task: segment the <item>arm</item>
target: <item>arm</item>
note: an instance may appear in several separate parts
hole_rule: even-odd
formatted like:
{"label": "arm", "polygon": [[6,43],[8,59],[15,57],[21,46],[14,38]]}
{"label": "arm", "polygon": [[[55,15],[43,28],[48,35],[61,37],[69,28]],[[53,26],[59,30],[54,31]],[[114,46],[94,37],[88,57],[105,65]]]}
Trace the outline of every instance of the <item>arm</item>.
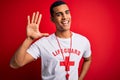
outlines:
{"label": "arm", "polygon": [[90,66],[92,59],[91,61],[91,56],[87,58],[84,58],[84,60],[81,71],[80,75],[79,80],[84,80],[84,78]]}
{"label": "arm", "polygon": [[28,63],[29,63],[35,59],[29,54],[28,54],[26,50],[27,50],[33,41],[44,36],[48,36],[48,34],[46,33],[40,33],[39,30],[39,26],[41,19],[42,15],[41,17],[41,13],[40,15],[38,11],[37,13],[33,13],[31,21],[30,20],[30,16],[28,16],[27,30],[26,33],[27,31],[27,36],[23,43],[22,44],[15,53],[10,62],[10,67],[15,68],[15,69],[23,66]]}

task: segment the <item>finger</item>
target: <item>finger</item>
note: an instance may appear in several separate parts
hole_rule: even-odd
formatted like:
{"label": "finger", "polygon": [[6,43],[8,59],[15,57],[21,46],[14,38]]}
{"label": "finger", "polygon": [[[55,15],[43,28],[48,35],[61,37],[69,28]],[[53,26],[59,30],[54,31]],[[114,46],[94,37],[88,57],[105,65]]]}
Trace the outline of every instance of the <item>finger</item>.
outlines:
{"label": "finger", "polygon": [[38,19],[39,12],[37,12],[35,17],[35,21],[34,22],[36,23]]}
{"label": "finger", "polygon": [[35,15],[35,11],[32,16],[31,24],[32,23],[34,22]]}
{"label": "finger", "polygon": [[41,21],[42,15],[43,14],[40,14],[38,20],[37,24],[39,25]]}
{"label": "finger", "polygon": [[27,16],[28,24],[30,24],[30,16]]}

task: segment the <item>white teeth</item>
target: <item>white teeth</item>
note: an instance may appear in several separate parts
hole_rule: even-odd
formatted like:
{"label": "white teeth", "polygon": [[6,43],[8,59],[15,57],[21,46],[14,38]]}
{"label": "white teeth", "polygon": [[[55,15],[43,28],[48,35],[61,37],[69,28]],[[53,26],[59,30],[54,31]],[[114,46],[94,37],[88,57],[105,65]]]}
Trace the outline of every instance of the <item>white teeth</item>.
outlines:
{"label": "white teeth", "polygon": [[63,21],[62,24],[68,24],[70,22],[68,21]]}

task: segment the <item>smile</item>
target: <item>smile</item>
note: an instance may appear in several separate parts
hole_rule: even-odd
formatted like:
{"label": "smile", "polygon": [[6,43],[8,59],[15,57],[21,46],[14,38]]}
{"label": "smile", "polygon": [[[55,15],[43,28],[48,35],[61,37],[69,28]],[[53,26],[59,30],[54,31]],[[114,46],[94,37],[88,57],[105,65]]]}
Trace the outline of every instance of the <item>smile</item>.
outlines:
{"label": "smile", "polygon": [[69,21],[67,20],[60,22],[64,25],[68,25],[69,23]]}

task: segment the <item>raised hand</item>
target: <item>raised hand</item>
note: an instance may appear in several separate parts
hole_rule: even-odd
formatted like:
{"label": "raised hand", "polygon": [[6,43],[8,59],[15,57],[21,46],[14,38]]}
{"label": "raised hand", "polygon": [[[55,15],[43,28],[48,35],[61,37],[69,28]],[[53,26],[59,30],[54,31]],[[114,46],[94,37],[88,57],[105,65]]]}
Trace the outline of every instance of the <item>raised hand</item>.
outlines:
{"label": "raised hand", "polygon": [[34,12],[32,16],[32,18],[31,20],[29,15],[27,18],[28,18],[27,29],[27,38],[29,38],[33,40],[46,36],[50,35],[47,33],[42,33],[39,31],[39,27],[42,16],[43,15],[38,13],[40,12],[35,12],[37,13]]}

